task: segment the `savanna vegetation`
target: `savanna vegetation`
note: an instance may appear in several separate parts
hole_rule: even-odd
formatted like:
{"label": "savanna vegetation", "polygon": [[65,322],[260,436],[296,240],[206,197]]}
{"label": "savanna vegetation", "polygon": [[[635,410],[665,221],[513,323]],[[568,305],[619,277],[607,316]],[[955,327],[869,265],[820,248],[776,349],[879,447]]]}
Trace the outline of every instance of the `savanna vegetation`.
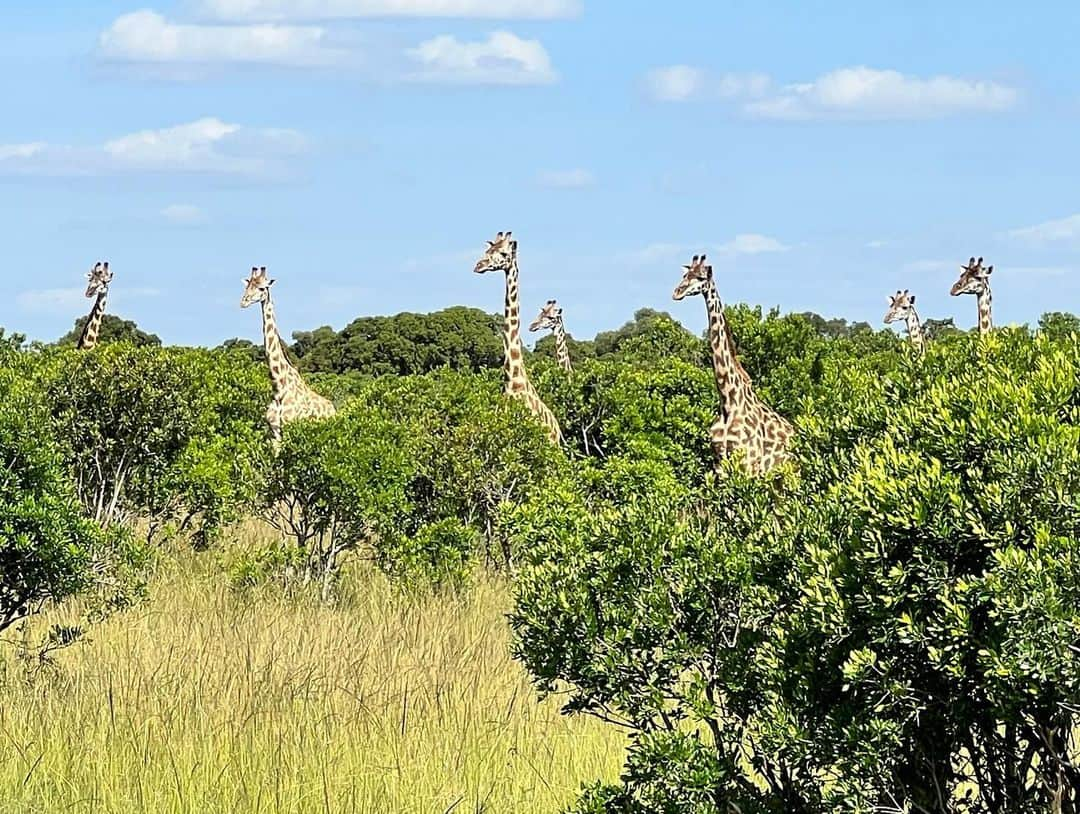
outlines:
{"label": "savanna vegetation", "polygon": [[1078,812],[1080,802],[1080,335],[1071,314],[1045,314],[1037,330],[1003,329],[983,338],[934,323],[928,353],[919,357],[898,336],[857,323],[736,306],[727,315],[757,393],[798,426],[792,462],[765,478],[748,479],[734,460],[715,468],[706,433],[717,408],[707,344],[664,314],[642,309],[624,328],[571,344],[575,373],[559,370],[546,339],[529,358],[530,376],[561,424],[566,444],[557,449],[522,406],[502,397],[498,320],[473,309],[362,320],[296,335],[291,351],[315,388],[337,403],[336,417],[290,424],[275,455],[262,420],[270,390],[258,347],[236,339],[215,350],[159,347],[132,325],[90,353],[0,337],[0,812],[535,811],[634,814],[808,812]]}

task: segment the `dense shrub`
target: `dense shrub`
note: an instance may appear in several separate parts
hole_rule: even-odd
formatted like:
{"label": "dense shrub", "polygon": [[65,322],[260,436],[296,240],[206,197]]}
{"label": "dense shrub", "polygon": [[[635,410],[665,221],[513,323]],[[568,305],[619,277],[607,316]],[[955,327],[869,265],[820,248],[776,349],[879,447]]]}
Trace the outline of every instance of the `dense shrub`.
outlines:
{"label": "dense shrub", "polygon": [[53,439],[48,414],[28,381],[7,369],[0,369],[0,631],[40,609],[45,603],[96,588],[105,602],[113,605],[124,598],[135,583],[130,579],[141,558],[119,531],[102,528],[85,516],[65,470],[62,453]]}
{"label": "dense shrub", "polygon": [[52,414],[55,435],[63,445],[79,496],[91,515],[103,523],[139,518],[148,520],[152,535],[164,529],[191,530],[199,542],[208,542],[224,522],[234,519],[250,504],[258,483],[258,463],[266,442],[262,416],[270,394],[263,371],[238,357],[195,350],[164,349],[116,344],[87,353],[65,350],[24,357],[20,365],[41,385]]}
{"label": "dense shrub", "polygon": [[750,481],[731,468],[698,490],[681,489],[659,471],[608,498],[572,482],[511,513],[506,522],[529,561],[519,576],[513,620],[518,654],[542,690],[568,692],[567,709],[618,722],[634,734],[622,783],[592,788],[577,806],[583,812],[1052,811],[1075,811],[1080,791],[1077,732],[1080,690],[1080,357],[1078,341],[1033,340],[1024,332],[1000,332],[988,340],[962,336],[931,347],[925,359],[902,353],[883,368],[878,358],[824,365],[822,386],[806,398],[795,464],[781,480]]}

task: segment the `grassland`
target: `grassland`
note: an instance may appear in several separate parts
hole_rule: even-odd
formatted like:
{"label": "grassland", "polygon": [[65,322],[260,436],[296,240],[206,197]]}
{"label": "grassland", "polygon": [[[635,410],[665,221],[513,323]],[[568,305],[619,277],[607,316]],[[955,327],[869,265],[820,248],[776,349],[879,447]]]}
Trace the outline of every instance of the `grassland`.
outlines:
{"label": "grassland", "polygon": [[[12,660],[12,647],[1,645],[0,714],[0,812],[198,814],[262,812],[457,812],[554,812],[574,798],[582,782],[617,775],[623,747],[620,736],[594,721],[561,717],[556,701],[539,702],[520,667],[509,659],[505,585],[483,581],[463,596],[408,600],[394,593],[379,575],[360,569],[348,575],[343,601],[335,608],[269,591],[243,596],[230,589],[214,557],[180,554],[166,558],[156,571],[147,601],[91,629],[90,639],[59,654],[57,667],[28,680]],[[34,623],[37,630],[70,619],[77,608],[58,608]]]}

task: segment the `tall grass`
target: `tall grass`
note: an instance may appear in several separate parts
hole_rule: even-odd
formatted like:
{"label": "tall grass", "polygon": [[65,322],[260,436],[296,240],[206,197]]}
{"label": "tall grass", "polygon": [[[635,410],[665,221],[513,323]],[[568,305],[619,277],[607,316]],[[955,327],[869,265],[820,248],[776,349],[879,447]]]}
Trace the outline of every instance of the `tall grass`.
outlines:
{"label": "tall grass", "polygon": [[[506,587],[492,581],[478,585],[462,596],[409,601],[395,594],[380,576],[364,571],[350,575],[346,601],[336,608],[274,594],[237,595],[210,560],[187,554],[170,561],[152,581],[149,601],[92,629],[89,640],[61,653],[58,668],[28,681],[12,661],[10,646],[0,653],[6,665],[0,684],[0,812],[188,813],[241,812],[469,812],[554,812],[573,799],[582,781],[616,776],[624,747],[618,735],[591,720],[562,718],[554,702],[539,703],[520,668],[507,657]],[[34,624],[39,629],[69,617],[72,609],[60,608]]]}

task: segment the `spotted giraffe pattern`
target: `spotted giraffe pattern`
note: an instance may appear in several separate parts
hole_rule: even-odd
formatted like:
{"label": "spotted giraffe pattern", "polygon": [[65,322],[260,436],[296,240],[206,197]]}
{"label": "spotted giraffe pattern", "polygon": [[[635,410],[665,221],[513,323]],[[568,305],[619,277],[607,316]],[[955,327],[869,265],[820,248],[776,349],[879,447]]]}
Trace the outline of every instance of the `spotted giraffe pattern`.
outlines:
{"label": "spotted giraffe pattern", "polygon": [[889,324],[900,321],[905,322],[910,343],[919,354],[925,350],[925,341],[919,317],[915,309],[915,297],[908,290],[898,291],[888,298],[889,308],[884,317],[884,323]]}
{"label": "spotted giraffe pattern", "polygon": [[266,418],[275,447],[280,443],[283,425],[291,421],[306,418],[326,418],[335,414],[336,410],[331,402],[308,387],[297,370],[288,359],[283,342],[277,329],[275,313],[270,292],[274,280],[267,278],[266,267],[252,267],[251,275],[245,282],[245,290],[240,306],[245,309],[256,302],[261,302],[263,323],[264,345],[273,388],[273,396],[266,413]]}
{"label": "spotted giraffe pattern", "polygon": [[108,262],[98,261],[87,275],[88,283],[85,294],[86,298],[96,298],[76,345],[79,350],[91,350],[96,346],[105,312],[109,288],[113,275]]}
{"label": "spotted giraffe pattern", "polygon": [[985,336],[991,332],[993,327],[992,318],[992,298],[989,282],[989,278],[993,271],[994,266],[983,267],[983,258],[971,257],[967,265],[961,266],[962,271],[960,277],[952,287],[950,292],[952,296],[958,296],[964,294],[973,294],[977,296],[978,314],[978,324],[980,335]]}
{"label": "spotted giraffe pattern", "polygon": [[735,346],[714,281],[712,267],[707,264],[705,255],[695,256],[691,263],[684,267],[684,276],[673,292],[673,299],[678,301],[692,295],[702,295],[706,302],[709,324],[708,336],[712,354],[714,374],[720,401],[720,414],[709,430],[710,442],[718,463],[736,453],[741,453],[744,467],[753,475],[765,474],[789,457],[789,446],[795,430],[792,425],[756,396],[751,379],[737,359]]}
{"label": "spotted giraffe pattern", "polygon": [[523,402],[545,427],[552,442],[557,444],[561,442],[562,434],[557,419],[541,398],[528,378],[524,362],[521,335],[519,288],[519,271],[517,257],[517,243],[508,232],[498,232],[494,241],[488,241],[488,247],[473,269],[477,274],[503,270],[505,274],[505,315],[503,336],[504,356],[505,394]]}
{"label": "spotted giraffe pattern", "polygon": [[535,332],[539,330],[550,330],[553,335],[556,347],[556,353],[558,364],[567,374],[572,373],[572,365],[568,348],[562,309],[555,300],[549,300],[541,309],[537,318],[530,326],[530,332]]}

